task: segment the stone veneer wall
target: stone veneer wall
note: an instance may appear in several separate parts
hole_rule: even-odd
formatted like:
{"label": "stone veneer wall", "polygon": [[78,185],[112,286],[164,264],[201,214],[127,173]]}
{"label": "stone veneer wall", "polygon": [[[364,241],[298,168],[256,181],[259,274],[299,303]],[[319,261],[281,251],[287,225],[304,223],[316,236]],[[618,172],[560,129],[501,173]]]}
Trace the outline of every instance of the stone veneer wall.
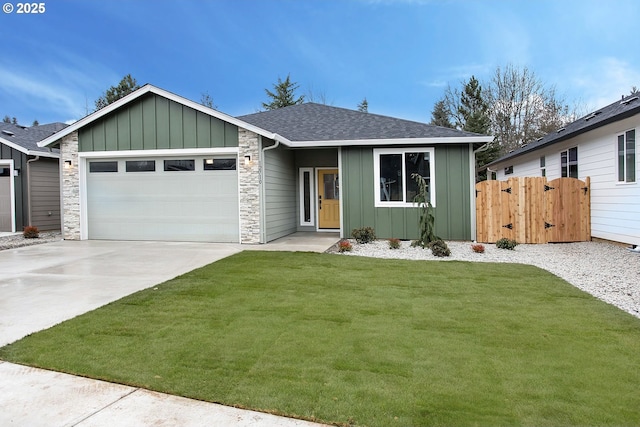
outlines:
{"label": "stone veneer wall", "polygon": [[[260,243],[261,231],[260,222],[260,155],[259,136],[252,132],[242,128],[238,128],[239,148],[239,171],[240,225],[241,234],[240,239],[241,243],[246,244],[255,244]],[[249,165],[245,165],[244,159],[246,155],[251,155],[251,161]]]}
{"label": "stone veneer wall", "polygon": [[[63,230],[63,238],[67,240],[80,240],[80,211],[79,188],[78,151],[78,135],[76,131],[62,138],[60,147],[61,153],[62,177],[63,217],[62,232]],[[71,168],[66,167],[66,161],[71,161]]]}

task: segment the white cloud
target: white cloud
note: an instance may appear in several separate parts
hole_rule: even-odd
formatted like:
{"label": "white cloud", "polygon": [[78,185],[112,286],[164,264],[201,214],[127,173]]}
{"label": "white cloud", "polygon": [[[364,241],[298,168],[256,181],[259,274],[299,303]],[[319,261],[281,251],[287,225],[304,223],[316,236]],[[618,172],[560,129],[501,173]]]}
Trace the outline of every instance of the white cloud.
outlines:
{"label": "white cloud", "polygon": [[629,94],[632,86],[640,87],[640,70],[635,66],[623,60],[612,57],[604,57],[590,62],[582,67],[573,67],[571,71],[567,89],[572,93],[574,98],[585,104],[591,110],[606,106],[622,96]]}
{"label": "white cloud", "polygon": [[94,99],[98,97],[104,89],[111,84],[113,73],[97,68],[83,59],[67,57],[63,54],[56,62],[38,66],[14,63],[11,67],[0,65],[0,104],[7,105],[11,113],[15,114],[14,109],[28,110],[28,116],[46,116],[61,121],[77,120],[93,110],[94,106]]}

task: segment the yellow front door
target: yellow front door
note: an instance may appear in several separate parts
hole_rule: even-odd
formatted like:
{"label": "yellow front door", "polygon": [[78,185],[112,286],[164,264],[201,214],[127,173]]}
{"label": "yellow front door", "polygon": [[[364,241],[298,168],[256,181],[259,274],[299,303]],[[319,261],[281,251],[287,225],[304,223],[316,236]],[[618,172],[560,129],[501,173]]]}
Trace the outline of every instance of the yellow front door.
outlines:
{"label": "yellow front door", "polygon": [[340,224],[339,187],[338,169],[323,169],[318,171],[318,206],[319,228],[330,229],[340,229]]}

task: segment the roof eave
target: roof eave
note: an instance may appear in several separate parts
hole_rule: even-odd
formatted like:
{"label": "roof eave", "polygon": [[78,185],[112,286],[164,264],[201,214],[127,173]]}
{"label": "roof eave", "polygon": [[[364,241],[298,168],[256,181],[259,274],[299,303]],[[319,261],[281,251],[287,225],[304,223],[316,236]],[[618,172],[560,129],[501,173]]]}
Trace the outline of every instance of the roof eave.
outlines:
{"label": "roof eave", "polygon": [[517,153],[510,153],[484,166],[489,167],[505,162],[550,146],[573,138],[583,134],[615,122],[631,117],[640,113],[640,106],[626,111],[598,122],[593,123],[592,125],[583,127],[538,145],[533,146]]}
{"label": "roof eave", "polygon": [[484,144],[493,141],[494,137],[490,136],[474,136],[472,137],[467,136],[463,137],[442,137],[420,138],[398,138],[376,139],[328,140],[330,141],[290,141],[287,145],[293,148],[339,147],[346,146],[371,146],[394,145],[430,145],[453,144]]}

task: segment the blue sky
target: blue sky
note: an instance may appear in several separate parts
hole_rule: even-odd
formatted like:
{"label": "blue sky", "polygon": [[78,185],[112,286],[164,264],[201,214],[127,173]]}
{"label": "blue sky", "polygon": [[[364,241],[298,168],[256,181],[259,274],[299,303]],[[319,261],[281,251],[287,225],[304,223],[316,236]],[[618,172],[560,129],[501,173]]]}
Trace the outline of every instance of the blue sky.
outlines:
{"label": "blue sky", "polygon": [[570,104],[580,104],[586,111],[606,105],[640,84],[640,53],[636,23],[640,15],[640,3],[636,0],[538,0],[534,1],[378,0],[105,0],[99,1],[45,0],[45,13],[38,15],[16,14],[17,2],[11,0],[14,13],[0,13],[0,115],[16,116],[21,124],[77,120],[93,109],[95,99],[129,72],[140,84],[149,83],[198,102],[205,91],[210,94],[219,110],[234,116],[256,112],[267,99],[264,90],[288,75],[300,85],[299,94],[313,94],[316,99],[324,98],[329,105],[355,109],[366,96],[370,112],[425,122],[430,121],[433,104],[441,98],[448,83],[455,87],[474,74],[482,83],[490,78],[498,66],[527,67]]}

